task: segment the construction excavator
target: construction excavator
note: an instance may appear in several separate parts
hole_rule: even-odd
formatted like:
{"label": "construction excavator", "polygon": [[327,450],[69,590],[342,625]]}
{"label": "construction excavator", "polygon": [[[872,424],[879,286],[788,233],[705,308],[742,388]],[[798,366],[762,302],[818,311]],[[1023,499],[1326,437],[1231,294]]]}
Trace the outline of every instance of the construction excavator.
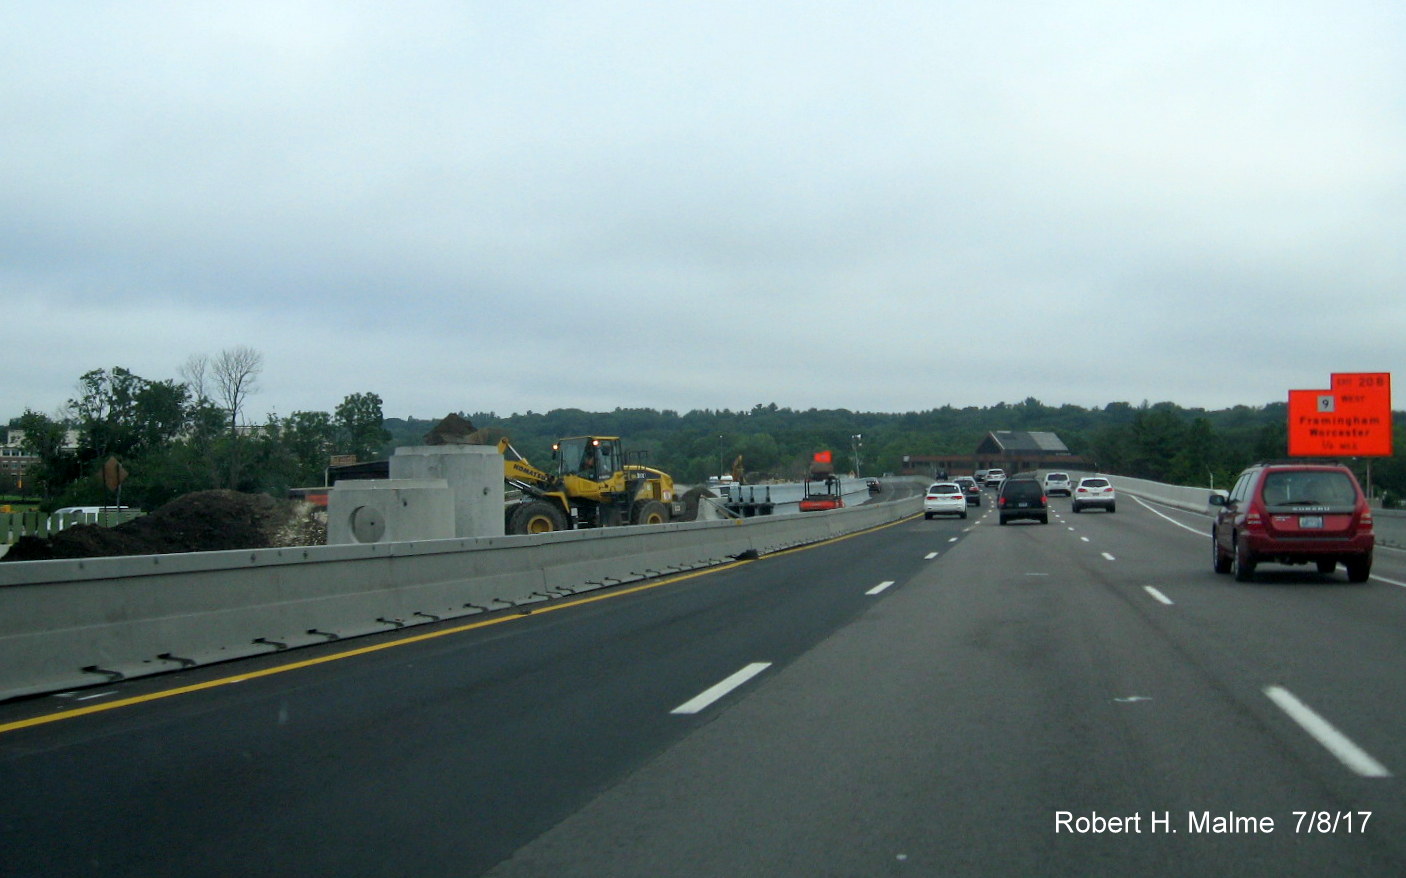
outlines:
{"label": "construction excavator", "polygon": [[[636,462],[628,462],[619,437],[583,436],[560,439],[553,444],[553,472],[538,469],[514,449],[506,436],[498,440],[498,449],[504,458],[506,484],[518,495],[506,507],[505,529],[507,534],[537,534],[560,530],[642,524],[662,524],[682,513],[683,504],[675,499],[674,482],[669,474]],[[641,460],[644,455],[635,451],[630,460]]]}

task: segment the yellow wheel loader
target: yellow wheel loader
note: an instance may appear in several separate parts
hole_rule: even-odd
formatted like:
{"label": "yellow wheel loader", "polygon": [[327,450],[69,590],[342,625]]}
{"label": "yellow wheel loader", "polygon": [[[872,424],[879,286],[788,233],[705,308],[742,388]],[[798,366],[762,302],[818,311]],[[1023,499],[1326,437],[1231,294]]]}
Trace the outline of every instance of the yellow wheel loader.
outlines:
{"label": "yellow wheel loader", "polygon": [[682,511],[682,503],[675,499],[673,479],[669,474],[637,463],[627,463],[619,437],[583,436],[562,439],[553,444],[553,472],[539,470],[514,449],[506,437],[499,440],[498,449],[505,461],[505,481],[519,496],[507,504],[505,528],[507,534],[535,534],[567,529],[665,523]]}

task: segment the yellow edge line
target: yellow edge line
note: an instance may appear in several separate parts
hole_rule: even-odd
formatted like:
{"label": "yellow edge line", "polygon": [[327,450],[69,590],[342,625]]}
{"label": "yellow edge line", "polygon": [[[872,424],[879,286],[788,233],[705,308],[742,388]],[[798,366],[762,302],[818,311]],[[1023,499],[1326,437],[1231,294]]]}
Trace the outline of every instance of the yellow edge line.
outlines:
{"label": "yellow edge line", "polygon": [[[333,662],[516,620],[543,613],[555,611],[640,592],[704,575],[739,567],[753,561],[736,561],[730,563],[691,572],[644,584],[547,605],[526,614],[504,611],[504,615],[493,618],[291,663],[156,692],[0,724],[0,734],[215,688]],[[824,545],[868,533],[909,520],[905,518],[861,531],[768,554],[767,558]]]}

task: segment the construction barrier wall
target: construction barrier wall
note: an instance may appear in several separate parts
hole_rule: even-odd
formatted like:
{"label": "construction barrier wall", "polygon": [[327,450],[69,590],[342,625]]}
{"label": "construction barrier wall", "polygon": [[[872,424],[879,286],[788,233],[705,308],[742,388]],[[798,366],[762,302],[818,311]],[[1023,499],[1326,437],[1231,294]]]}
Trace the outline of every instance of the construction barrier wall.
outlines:
{"label": "construction barrier wall", "polygon": [[749,552],[764,554],[878,526],[919,513],[923,501],[918,497],[818,513],[514,536],[48,561],[0,562],[0,699],[67,689],[277,651],[538,602],[583,591],[721,564]]}

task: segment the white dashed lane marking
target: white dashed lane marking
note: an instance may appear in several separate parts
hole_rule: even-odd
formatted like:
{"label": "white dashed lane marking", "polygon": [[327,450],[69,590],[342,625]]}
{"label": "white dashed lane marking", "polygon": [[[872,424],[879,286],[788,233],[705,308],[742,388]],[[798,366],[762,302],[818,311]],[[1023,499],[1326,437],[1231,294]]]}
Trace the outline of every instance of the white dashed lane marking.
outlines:
{"label": "white dashed lane marking", "polygon": [[673,709],[670,714],[697,714],[771,666],[771,662],[756,662],[748,665],[686,702]]}

